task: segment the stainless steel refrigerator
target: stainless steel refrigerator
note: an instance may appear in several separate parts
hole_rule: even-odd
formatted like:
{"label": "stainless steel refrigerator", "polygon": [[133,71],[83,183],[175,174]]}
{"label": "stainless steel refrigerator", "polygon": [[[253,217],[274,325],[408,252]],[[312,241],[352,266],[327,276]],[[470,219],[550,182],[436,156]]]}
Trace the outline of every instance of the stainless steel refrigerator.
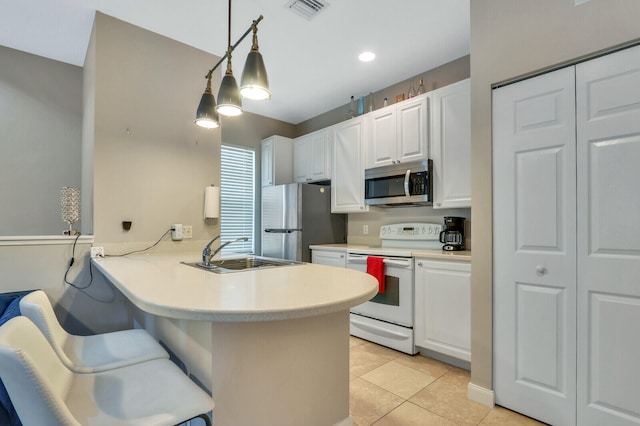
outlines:
{"label": "stainless steel refrigerator", "polygon": [[262,187],[262,255],[268,257],[311,262],[311,254],[309,246],[313,244],[346,243],[346,236],[347,230],[345,214],[331,214],[331,198],[329,186],[299,183]]}

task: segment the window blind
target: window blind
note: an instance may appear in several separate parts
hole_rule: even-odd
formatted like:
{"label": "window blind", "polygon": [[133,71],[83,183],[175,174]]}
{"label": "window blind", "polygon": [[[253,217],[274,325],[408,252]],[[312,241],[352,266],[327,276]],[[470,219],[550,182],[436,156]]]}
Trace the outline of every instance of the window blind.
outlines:
{"label": "window blind", "polygon": [[241,237],[249,238],[248,242],[235,242],[223,248],[221,253],[254,253],[254,243],[255,177],[255,151],[251,148],[226,145],[222,145],[221,150],[221,237],[222,243]]}

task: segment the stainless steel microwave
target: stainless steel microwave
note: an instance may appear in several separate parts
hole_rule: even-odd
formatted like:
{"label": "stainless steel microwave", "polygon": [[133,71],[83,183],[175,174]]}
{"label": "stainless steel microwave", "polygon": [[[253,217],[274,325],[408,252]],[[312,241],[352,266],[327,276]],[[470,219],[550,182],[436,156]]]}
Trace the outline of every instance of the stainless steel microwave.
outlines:
{"label": "stainless steel microwave", "polygon": [[431,160],[418,161],[420,162],[402,163],[365,170],[365,204],[381,207],[387,207],[421,205],[432,205],[432,164]]}

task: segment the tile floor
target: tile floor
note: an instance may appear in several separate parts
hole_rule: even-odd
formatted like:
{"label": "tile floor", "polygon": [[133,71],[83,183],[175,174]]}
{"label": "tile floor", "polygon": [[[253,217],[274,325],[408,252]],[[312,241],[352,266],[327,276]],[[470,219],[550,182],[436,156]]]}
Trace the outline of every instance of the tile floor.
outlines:
{"label": "tile floor", "polygon": [[356,426],[405,426],[414,425],[418,426],[440,425],[444,426],[467,425],[497,426],[502,425],[541,425],[542,423],[500,407],[492,409],[467,399],[467,387],[470,376],[468,371],[419,355],[412,356],[351,336],[350,341],[350,412]]}

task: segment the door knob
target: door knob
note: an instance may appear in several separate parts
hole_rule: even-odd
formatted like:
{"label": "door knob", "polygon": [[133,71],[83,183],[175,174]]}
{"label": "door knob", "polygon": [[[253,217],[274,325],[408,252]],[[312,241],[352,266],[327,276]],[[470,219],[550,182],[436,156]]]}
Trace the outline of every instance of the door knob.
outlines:
{"label": "door knob", "polygon": [[536,274],[542,276],[540,275],[544,275],[547,271],[546,267],[543,265],[537,265],[535,269],[536,269]]}

